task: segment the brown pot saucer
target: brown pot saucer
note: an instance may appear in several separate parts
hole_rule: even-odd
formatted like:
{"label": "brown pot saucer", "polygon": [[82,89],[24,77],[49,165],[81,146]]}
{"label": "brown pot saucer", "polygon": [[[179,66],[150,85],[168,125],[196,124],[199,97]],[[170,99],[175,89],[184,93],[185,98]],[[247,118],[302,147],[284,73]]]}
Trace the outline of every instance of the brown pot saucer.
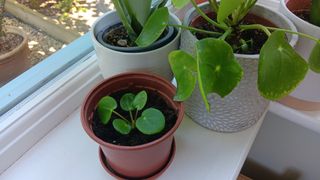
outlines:
{"label": "brown pot saucer", "polygon": [[124,176],[118,173],[111,168],[107,161],[105,156],[102,151],[100,147],[99,148],[99,158],[101,163],[103,167],[109,174],[117,179],[122,180],[136,180],[140,179],[149,180],[155,179],[161,175],[170,165],[175,155],[176,149],[175,139],[173,138],[171,149],[168,161],[167,162],[159,171],[149,176],[140,178],[132,178]]}

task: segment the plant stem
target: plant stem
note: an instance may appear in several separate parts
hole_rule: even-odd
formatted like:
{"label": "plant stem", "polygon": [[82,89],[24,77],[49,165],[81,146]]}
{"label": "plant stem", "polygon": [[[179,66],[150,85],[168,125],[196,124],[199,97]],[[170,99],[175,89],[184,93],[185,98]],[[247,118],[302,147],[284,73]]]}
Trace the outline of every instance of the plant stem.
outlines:
{"label": "plant stem", "polygon": [[222,33],[210,31],[205,30],[192,27],[180,25],[174,24],[168,24],[168,26],[170,26],[184,29],[195,32],[199,32],[203,33],[217,36],[218,35],[222,35]]}
{"label": "plant stem", "polygon": [[230,28],[226,31],[225,32],[221,37],[220,35],[219,39],[225,40],[226,38],[227,37],[231,34],[233,30],[231,29],[233,28]]}
{"label": "plant stem", "polygon": [[137,119],[138,114],[138,110],[136,109],[135,115],[134,119]]}
{"label": "plant stem", "polygon": [[128,120],[120,114],[118,112],[114,111],[112,112],[122,119],[125,120],[130,123],[130,121]]}
{"label": "plant stem", "polygon": [[289,30],[285,29],[270,27],[265,27],[268,29],[272,30],[276,31],[275,30],[289,33],[298,35],[305,38],[312,40],[318,43],[320,43],[320,40],[310,35],[302,33]]}
{"label": "plant stem", "polygon": [[194,0],[191,0],[191,2],[195,9],[201,17],[202,17],[207,21],[217,27],[224,30],[227,30],[228,28],[227,26],[220,24],[216,22],[210,18],[199,8]]}
{"label": "plant stem", "polygon": [[130,110],[129,112],[131,120],[132,121],[136,120],[134,118],[133,120],[132,112]]}
{"label": "plant stem", "polygon": [[216,0],[209,0],[209,3],[212,8],[212,9],[217,15],[219,8],[218,4]]}
{"label": "plant stem", "polygon": [[270,36],[271,34],[271,33],[268,28],[262,25],[258,24],[253,24],[249,25],[241,25],[239,26],[241,30],[242,31],[255,29],[259,29],[265,32],[266,34],[266,35]]}

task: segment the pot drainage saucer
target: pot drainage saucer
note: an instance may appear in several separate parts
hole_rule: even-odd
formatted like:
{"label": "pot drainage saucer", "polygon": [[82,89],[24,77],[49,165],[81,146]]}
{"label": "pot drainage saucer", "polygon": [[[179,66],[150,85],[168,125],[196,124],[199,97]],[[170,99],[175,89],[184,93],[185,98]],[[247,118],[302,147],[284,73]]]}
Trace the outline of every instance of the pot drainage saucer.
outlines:
{"label": "pot drainage saucer", "polygon": [[168,161],[167,162],[159,171],[149,176],[141,178],[132,178],[121,175],[111,168],[106,159],[100,147],[99,148],[99,158],[101,163],[103,167],[109,174],[117,179],[122,180],[135,180],[142,179],[149,180],[154,179],[160,176],[170,165],[175,155],[176,149],[175,140],[173,137],[172,147],[171,145],[171,150]]}

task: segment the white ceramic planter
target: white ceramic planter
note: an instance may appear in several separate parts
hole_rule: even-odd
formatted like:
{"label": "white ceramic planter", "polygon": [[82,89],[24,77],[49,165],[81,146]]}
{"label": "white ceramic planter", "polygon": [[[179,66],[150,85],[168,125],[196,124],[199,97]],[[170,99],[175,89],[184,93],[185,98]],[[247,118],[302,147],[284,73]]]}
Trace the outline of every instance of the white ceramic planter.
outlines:
{"label": "white ceramic planter", "polygon": [[[172,51],[178,49],[179,45],[180,35],[180,30],[175,38],[167,44],[157,49],[152,50],[144,52],[131,53],[125,52],[116,51],[108,48],[102,45],[98,42],[96,37],[97,33],[104,29],[105,27],[109,27],[116,24],[120,22],[120,20],[115,11],[112,11],[105,14],[101,17],[97,19],[93,26],[91,35],[95,51],[98,58],[98,63],[104,78],[107,78],[113,75],[118,74],[123,72],[136,71],[142,71],[154,73],[159,75],[169,80],[172,80],[172,74],[168,60],[168,54]],[[175,24],[181,24],[180,20],[173,14],[170,14],[170,23]]]}
{"label": "white ceramic planter", "polygon": [[[313,71],[309,70],[303,82],[298,86],[296,90],[287,97],[280,101],[281,103],[294,108],[304,110],[320,110],[320,75],[313,72]],[[308,22],[301,19],[290,11],[302,9],[309,9],[311,0],[281,0],[281,7],[280,5],[281,12],[285,14],[296,26],[299,32],[306,33],[304,34],[309,34],[315,37],[320,38],[320,28]],[[311,51],[315,44],[314,42],[304,38],[300,38],[297,44],[296,49],[304,58],[308,59]]]}
{"label": "white ceramic planter", "polygon": [[[234,54],[240,63],[244,71],[244,76],[240,83],[233,91],[233,92],[224,98],[220,98],[217,94],[209,94],[208,98],[211,105],[211,112],[208,113],[202,100],[198,87],[197,86],[191,97],[186,102],[186,114],[190,116],[193,120],[202,126],[215,131],[224,132],[235,132],[243,130],[251,126],[257,122],[267,109],[269,102],[261,97],[257,89],[257,72],[259,55],[248,55]],[[256,5],[250,12],[254,14],[269,20],[277,26],[288,29],[296,30],[295,26],[284,16],[272,10],[259,5]],[[181,49],[190,53],[194,54],[194,43],[199,40],[188,31],[182,31],[181,38]],[[189,25],[192,20],[198,15],[192,8],[187,14],[184,20],[184,25]],[[297,35],[292,36],[288,34],[288,37],[292,46],[297,42]],[[206,3],[199,5],[206,12],[209,8]]]}

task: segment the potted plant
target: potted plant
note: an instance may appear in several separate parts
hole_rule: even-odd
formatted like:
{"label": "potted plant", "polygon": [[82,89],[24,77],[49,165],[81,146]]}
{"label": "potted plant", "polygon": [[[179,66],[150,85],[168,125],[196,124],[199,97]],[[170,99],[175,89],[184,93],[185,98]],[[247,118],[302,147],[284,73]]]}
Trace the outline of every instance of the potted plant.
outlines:
{"label": "potted plant", "polygon": [[[297,40],[297,34],[314,41],[319,42],[317,38],[297,32],[293,24],[283,15],[259,5],[255,5],[256,0],[223,0],[219,2],[212,0],[198,7],[195,1],[191,0],[194,8],[187,13],[182,28],[186,29],[181,36],[181,50],[172,52],[169,57],[171,66],[177,82],[177,93],[175,100],[186,101],[186,113],[195,121],[205,127],[222,132],[233,132],[245,129],[254,124],[263,114],[266,110],[268,103],[264,98],[271,100],[276,100],[287,96],[303,79],[308,69],[308,63],[290,46],[295,44]],[[183,7],[190,0],[173,0],[175,7]],[[308,62],[319,62],[319,54],[314,54]],[[320,68],[318,63],[309,63],[311,69],[316,70]],[[318,52],[320,46],[316,46],[313,52]],[[199,88],[194,88],[198,84]],[[195,35],[190,32],[195,32]]]}
{"label": "potted plant", "polygon": [[81,113],[81,120],[83,128],[90,137],[100,145],[100,156],[101,162],[104,167],[109,173],[117,178],[129,179],[134,178],[153,178],[160,175],[169,165],[174,155],[175,147],[173,134],[183,119],[184,111],[182,103],[173,101],[173,97],[175,93],[175,87],[168,81],[163,78],[156,75],[143,73],[133,73],[123,73],[112,77],[104,81],[95,87],[87,96],[82,106]]}
{"label": "potted plant", "polygon": [[168,61],[168,54],[173,50],[178,49],[179,43],[180,31],[176,28],[167,26],[168,23],[173,24],[182,24],[174,14],[170,13],[165,5],[168,0],[161,0],[153,6],[151,6],[152,0],[139,0],[135,1],[123,0],[113,0],[116,11],[112,11],[105,14],[101,17],[97,19],[92,28],[92,36],[93,43],[98,59],[98,63],[104,77],[106,78],[112,75],[123,72],[139,70],[152,72],[162,76],[169,80],[172,80],[172,73]]}
{"label": "potted plant", "polygon": [[12,79],[20,74],[27,69],[31,65],[28,61],[28,56],[29,52],[27,40],[27,35],[20,29],[15,27],[9,26],[4,27],[3,23],[5,8],[5,0],[0,0],[0,86],[5,84]]}
{"label": "potted plant", "polygon": [[[320,37],[320,0],[281,0],[280,7],[281,11],[297,26],[298,31],[307,34],[309,34],[319,39]],[[281,103],[294,108],[304,110],[320,110],[320,78],[314,71],[309,71],[304,81],[297,88],[297,89],[288,96],[281,100],[280,101]],[[297,44],[296,49],[304,58],[308,58],[315,43],[307,39],[299,39]]]}

